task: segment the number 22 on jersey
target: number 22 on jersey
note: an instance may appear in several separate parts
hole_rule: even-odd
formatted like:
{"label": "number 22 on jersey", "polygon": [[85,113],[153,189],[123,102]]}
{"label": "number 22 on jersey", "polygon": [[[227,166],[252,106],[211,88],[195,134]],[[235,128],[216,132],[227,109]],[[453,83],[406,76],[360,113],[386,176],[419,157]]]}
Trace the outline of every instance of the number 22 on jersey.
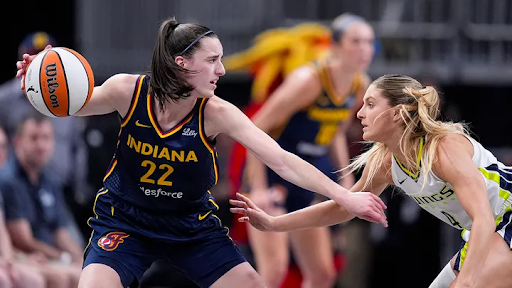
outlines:
{"label": "number 22 on jersey", "polygon": [[161,164],[158,166],[158,170],[162,172],[162,175],[155,180],[153,176],[154,172],[157,170],[157,165],[152,161],[148,160],[144,160],[141,164],[142,167],[148,167],[147,172],[140,178],[140,182],[145,183],[155,184],[162,186],[172,186],[173,182],[168,180],[169,175],[174,172],[174,168],[167,164]]}

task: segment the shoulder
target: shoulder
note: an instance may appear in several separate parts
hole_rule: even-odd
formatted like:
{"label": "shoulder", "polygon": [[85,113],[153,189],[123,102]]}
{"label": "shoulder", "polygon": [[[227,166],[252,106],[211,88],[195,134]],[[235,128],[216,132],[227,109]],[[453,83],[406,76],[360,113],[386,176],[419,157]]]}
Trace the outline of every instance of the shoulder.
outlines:
{"label": "shoulder", "polygon": [[473,145],[467,137],[461,134],[452,133],[444,136],[440,139],[437,147],[435,153],[434,161],[432,166],[432,170],[436,176],[448,182],[462,173],[465,175],[471,175],[470,171],[472,170],[477,171],[472,159],[473,158],[474,150]]}
{"label": "shoulder", "polygon": [[208,100],[204,109],[204,123],[205,131],[208,137],[214,137],[219,134],[228,133],[233,131],[238,127],[247,127],[247,125],[252,123],[242,111],[235,105],[216,96],[214,96]]}
{"label": "shoulder", "polygon": [[205,119],[208,119],[222,117],[227,116],[234,112],[235,111],[240,110],[240,109],[229,102],[217,96],[214,96],[209,99],[208,100],[204,107]]}
{"label": "shoulder", "polygon": [[113,95],[114,97],[118,97],[122,98],[129,97],[131,98],[134,92],[135,87],[138,80],[141,75],[131,74],[115,74],[107,79],[100,87],[102,93]]}
{"label": "shoulder", "polygon": [[315,84],[321,85],[320,75],[320,71],[321,67],[318,66],[313,63],[308,64],[299,67],[290,73],[286,78],[288,80],[292,80],[298,84],[307,85]]}
{"label": "shoulder", "polygon": [[437,147],[436,151],[436,155],[441,162],[450,158],[465,155],[472,157],[474,150],[473,146],[469,139],[464,135],[457,133],[449,133],[441,138]]}
{"label": "shoulder", "polygon": [[141,75],[133,74],[123,74],[116,74],[110,77],[100,86],[96,88],[95,92],[105,96],[109,98],[114,107],[118,108],[118,104],[117,106],[116,103],[123,103],[131,101],[132,98],[137,88],[136,85],[138,80]]}
{"label": "shoulder", "polygon": [[285,104],[281,101],[297,101],[289,104],[303,106],[309,105],[318,96],[322,89],[322,81],[318,69],[310,63],[299,67],[286,76],[284,80],[268,99],[263,106],[272,106],[276,103]]}
{"label": "shoulder", "polygon": [[127,74],[121,73],[123,74],[116,74],[108,78],[101,86],[106,89],[110,90],[114,92],[128,92],[132,93],[135,85],[137,81],[141,75],[135,74]]}

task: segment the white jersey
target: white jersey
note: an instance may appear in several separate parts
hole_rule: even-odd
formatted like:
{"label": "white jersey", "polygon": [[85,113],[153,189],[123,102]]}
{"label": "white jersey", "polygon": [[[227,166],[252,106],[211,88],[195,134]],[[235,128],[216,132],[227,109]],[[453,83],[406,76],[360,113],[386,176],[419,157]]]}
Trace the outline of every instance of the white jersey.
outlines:
{"label": "white jersey", "polygon": [[[443,181],[432,172],[427,175],[422,175],[419,171],[416,175],[405,169],[401,163],[393,155],[392,160],[392,176],[394,184],[401,189],[411,198],[424,209],[446,223],[460,230],[465,229],[470,230],[472,225],[472,221],[461,205],[451,185],[447,182]],[[512,219],[503,219],[503,214],[511,210],[512,197],[508,198],[512,190],[512,167],[508,167],[498,161],[496,157],[475,140],[470,137],[467,138],[473,143],[474,153],[472,160],[481,173],[486,185],[488,198],[497,227],[504,220],[508,222]],[[423,140],[419,150],[420,155],[422,155]],[[426,179],[425,186],[423,187],[424,176]],[[418,159],[418,168],[420,164]]]}

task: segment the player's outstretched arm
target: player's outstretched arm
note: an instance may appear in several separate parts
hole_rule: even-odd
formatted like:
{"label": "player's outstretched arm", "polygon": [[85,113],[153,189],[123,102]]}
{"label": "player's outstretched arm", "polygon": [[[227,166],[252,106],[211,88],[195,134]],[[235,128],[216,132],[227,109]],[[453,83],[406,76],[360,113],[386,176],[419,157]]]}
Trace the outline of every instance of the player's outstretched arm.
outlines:
{"label": "player's outstretched arm", "polygon": [[297,156],[282,149],[268,134],[257,128],[243,112],[233,105],[215,96],[208,103],[205,110],[205,125],[207,133],[212,136],[222,133],[226,134],[243,145],[261,161],[284,179],[296,185],[323,195],[334,200],[354,215],[361,218],[386,225],[386,217],[383,211],[386,207],[379,197],[371,193],[353,193],[335,183],[324,174],[309,163]]}
{"label": "player's outstretched arm", "polygon": [[[237,199],[231,199],[230,203],[236,207],[230,209],[232,213],[244,215],[238,219],[241,222],[247,222],[256,228],[262,231],[275,231],[282,232],[319,227],[331,226],[340,223],[346,222],[354,218],[352,214],[332,200],[326,201],[283,215],[275,217],[269,215],[262,210],[248,198],[237,192]],[[373,194],[379,196],[388,184],[383,175],[377,175],[373,179],[371,185],[372,189],[370,189]],[[362,190],[366,180],[367,170],[366,168],[361,178],[350,190],[355,192]]]}

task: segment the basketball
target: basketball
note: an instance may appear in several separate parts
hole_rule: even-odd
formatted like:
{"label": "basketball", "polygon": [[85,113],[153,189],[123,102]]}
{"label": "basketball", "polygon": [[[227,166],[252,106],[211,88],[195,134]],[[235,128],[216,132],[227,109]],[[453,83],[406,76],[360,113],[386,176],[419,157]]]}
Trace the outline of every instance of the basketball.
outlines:
{"label": "basketball", "polygon": [[28,100],[34,108],[44,115],[52,117],[65,117],[70,116],[78,112],[89,100],[94,87],[94,78],[92,70],[86,59],[80,54],[72,49],[61,47],[55,47],[39,53],[28,66],[25,77],[25,94]]}

